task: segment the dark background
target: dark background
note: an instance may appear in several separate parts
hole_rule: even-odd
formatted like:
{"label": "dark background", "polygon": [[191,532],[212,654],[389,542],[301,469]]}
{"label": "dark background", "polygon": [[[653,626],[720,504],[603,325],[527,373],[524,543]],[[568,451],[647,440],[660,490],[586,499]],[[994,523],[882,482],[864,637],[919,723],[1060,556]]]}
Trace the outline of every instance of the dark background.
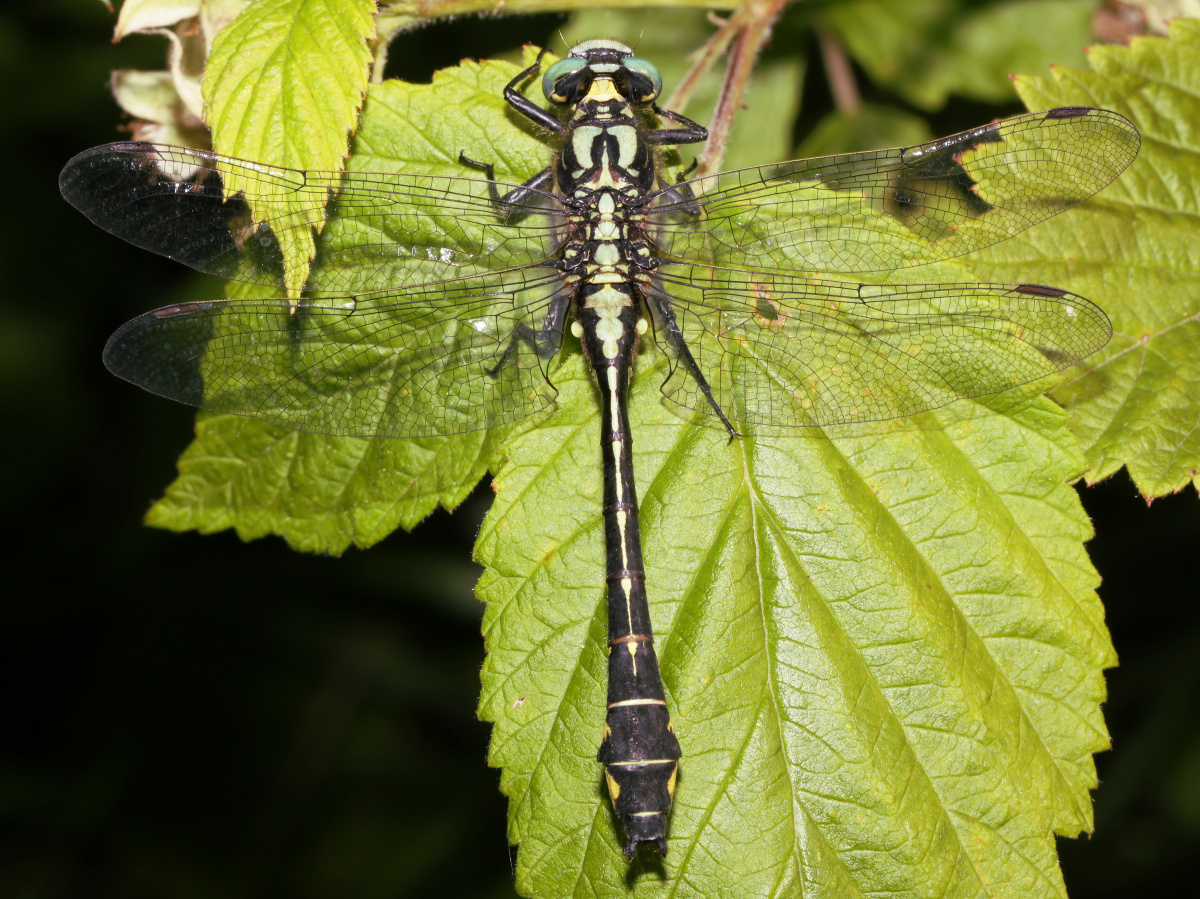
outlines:
{"label": "dark background", "polygon": [[[474,718],[483,652],[470,551],[490,494],[486,486],[453,515],[438,512],[411,534],[397,533],[372,550],[330,559],[293,554],[276,538],[243,545],[232,535],[171,534],[142,527],[141,516],[174,476],[174,460],[191,438],[192,410],[151,397],[108,375],[99,359],[105,339],[124,319],[186,293],[216,296],[221,286],[105,235],[64,204],[55,187],[61,165],[79,150],[124,136],[106,83],[111,68],[162,68],[164,41],[145,36],[110,45],[112,18],[98,3],[52,0],[0,10],[1,127],[6,214],[0,255],[6,288],[0,304],[0,394],[4,402],[5,599],[0,607],[0,682],[5,686],[0,741],[0,897],[150,899],[270,897],[512,896],[512,875],[498,771],[485,766],[489,728]],[[1200,623],[1196,571],[1200,510],[1193,490],[1145,505],[1124,473],[1080,493],[1100,535],[1089,544],[1122,666],[1110,673],[1106,715],[1117,750],[1100,755],[1094,838],[1060,841],[1065,878],[1073,899],[1161,894],[1192,873],[1200,848]],[[481,20],[470,18],[402,37],[393,45],[388,75],[427,81],[433,69],[458,62],[462,47],[478,58],[551,38],[560,16]],[[953,102],[934,122],[943,134],[1019,110]],[[805,91],[805,121],[816,121],[830,101],[815,65]]]}

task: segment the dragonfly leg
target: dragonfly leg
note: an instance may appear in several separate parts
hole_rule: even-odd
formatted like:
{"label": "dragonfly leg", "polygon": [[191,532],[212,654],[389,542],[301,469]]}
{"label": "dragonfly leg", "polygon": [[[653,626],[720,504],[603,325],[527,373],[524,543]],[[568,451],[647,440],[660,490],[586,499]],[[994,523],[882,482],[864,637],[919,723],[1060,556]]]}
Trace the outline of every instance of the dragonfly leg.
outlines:
{"label": "dragonfly leg", "polygon": [[[485,172],[492,202],[497,208],[501,222],[514,225],[533,211],[529,207],[543,192],[553,190],[554,182],[552,167],[547,167],[516,188],[501,196],[496,185],[493,164],[474,161],[460,151],[459,163],[477,168]],[[517,89],[520,84],[540,69],[541,61],[547,50],[543,47],[534,64],[517,74],[505,87],[504,96],[509,105],[540,126],[558,135],[564,135],[568,129],[557,117],[525,98]]]}
{"label": "dragonfly leg", "polygon": [[537,124],[557,135],[565,135],[568,129],[554,114],[540,107],[522,95],[517,89],[518,85],[541,68],[541,60],[548,50],[543,47],[534,64],[521,72],[510,81],[504,91],[505,100],[515,109]]}
{"label": "dragonfly leg", "polygon": [[686,180],[688,175],[697,167],[698,161],[694,161],[690,167],[677,175],[675,184],[669,184],[660,178],[659,183],[660,189],[653,199],[663,198],[677,210],[693,217],[699,217],[702,209],[690,183]]}
{"label": "dragonfly leg", "polygon": [[493,164],[480,162],[467,157],[461,150],[459,160],[461,164],[476,168],[484,172],[488,183],[490,198],[499,218],[503,224],[515,224],[536,210],[533,207],[545,192],[553,189],[553,171],[551,167],[547,167],[504,195],[500,195],[495,178]]}
{"label": "dragonfly leg", "polygon": [[556,355],[561,347],[562,327],[570,302],[570,293],[552,300],[540,329],[536,330],[522,323],[515,327],[508,344],[495,366],[485,370],[488,376],[494,378],[508,362],[517,347],[518,341],[526,341],[539,359],[544,362]]}
{"label": "dragonfly leg", "polygon": [[676,320],[674,312],[668,297],[647,291],[645,295],[657,313],[657,317],[663,324],[668,342],[691,375],[695,380],[714,411],[729,433],[731,441],[740,435],[715,399],[710,386],[698,366],[688,347]]}
{"label": "dragonfly leg", "polygon": [[571,293],[566,293],[552,300],[539,332],[536,337],[535,349],[539,357],[543,360],[551,359],[556,355],[561,347],[563,332],[563,323],[570,305]]}
{"label": "dragonfly leg", "polygon": [[660,118],[677,123],[683,127],[674,129],[659,129],[646,132],[645,140],[648,145],[661,146],[667,146],[705,141],[709,137],[707,129],[692,120],[673,111],[661,108],[655,105],[653,109]]}

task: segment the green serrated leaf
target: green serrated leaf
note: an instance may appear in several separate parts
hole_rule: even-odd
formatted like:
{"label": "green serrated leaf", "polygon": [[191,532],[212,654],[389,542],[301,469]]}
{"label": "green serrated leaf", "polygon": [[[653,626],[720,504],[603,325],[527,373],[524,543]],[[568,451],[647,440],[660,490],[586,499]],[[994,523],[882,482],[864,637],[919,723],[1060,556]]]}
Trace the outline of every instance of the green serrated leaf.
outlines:
{"label": "green serrated leaf", "polygon": [[1029,391],[1006,395],[987,407],[959,403],[940,415],[864,428],[728,439],[712,427],[677,421],[661,404],[662,359],[650,349],[641,355],[631,405],[649,592],[673,719],[684,751],[664,871],[626,866],[594,757],[604,718],[605,631],[599,425],[589,374],[580,361],[557,374],[560,413],[511,442],[476,552],[485,570],[477,592],[487,603],[481,716],[495,723],[490,762],[503,767],[502,789],[510,798],[510,839],[519,843],[517,887],[525,895],[655,894],[668,884],[684,896],[980,895],[999,882],[1019,885],[1023,896],[1063,896],[1053,836],[1091,828],[1092,753],[1108,746],[1098,706],[1105,694],[1100,669],[1115,663],[1094,589],[1097,579],[1081,548],[1090,527],[1068,482],[1082,466],[1061,413]]}
{"label": "green serrated leaf", "polygon": [[972,257],[972,268],[983,277],[1002,281],[1030,268],[1045,272],[1044,283],[1068,286],[1098,303],[1113,319],[1114,338],[1104,352],[1089,360],[1087,371],[1054,392],[1074,413],[1072,424],[1089,460],[1088,482],[1104,479],[1125,464],[1143,496],[1156,497],[1196,483],[1200,462],[1200,314],[1200,164],[1200,135],[1194,125],[1200,118],[1200,21],[1179,19],[1173,23],[1170,38],[1138,38],[1128,47],[1094,47],[1089,55],[1092,71],[1056,67],[1051,78],[1022,76],[1016,85],[1029,109],[1079,104],[1107,107],[1128,116],[1143,133],[1142,151],[1131,168],[1087,208],[1069,214],[1077,225],[1086,218],[1087,226],[1033,230]]}
{"label": "green serrated leaf", "polygon": [[857,0],[833,5],[823,14],[851,55],[878,82],[924,110],[941,109],[950,93],[991,102],[1010,100],[1012,93],[1008,73],[1025,70],[1040,70],[1050,63],[1076,64],[1082,60],[1082,49],[1090,40],[1090,21],[1096,5],[1092,0],[1025,0],[979,3],[966,0],[922,0],[894,3],[883,0]]}
{"label": "green serrated leaf", "polygon": [[[379,541],[397,527],[411,528],[439,504],[453,510],[497,461],[497,449],[507,433],[507,428],[420,440],[367,439],[300,434],[238,416],[202,416],[194,442],[180,459],[180,475],[147,516],[150,524],[176,530],[195,529],[207,533],[233,527],[244,540],[271,534],[282,536],[297,550],[338,554],[352,544],[364,547]],[[349,165],[350,170],[476,176],[457,161],[460,150],[475,158],[496,160],[497,177],[521,181],[547,164],[551,152],[540,138],[515,126],[501,92],[519,68],[504,62],[469,63],[437,74],[429,86],[392,81],[371,87]],[[262,290],[231,284],[230,296],[265,296]],[[357,275],[360,288],[377,275],[365,266]]]}
{"label": "green serrated leaf", "polygon": [[[372,85],[355,141],[349,168],[360,171],[393,171],[462,177],[482,177],[476,170],[464,167],[459,160],[460,153],[494,163],[497,180],[522,181],[548,165],[553,152],[531,123],[509,107],[503,96],[504,87],[521,69],[513,64],[495,60],[478,62],[466,60],[461,65],[436,72],[430,84],[409,84],[395,79]],[[528,95],[542,101],[539,83],[535,80],[524,87]],[[537,57],[538,48],[526,48],[526,65]]]}
{"label": "green serrated leaf", "polygon": [[[375,0],[261,0],[245,10],[216,36],[204,80],[205,118],[213,132],[213,148],[219,153],[260,163],[303,169],[337,170],[342,167],[367,85],[372,57],[367,44],[374,36]],[[317,203],[303,211],[292,202],[287,211],[306,214],[314,230],[294,229],[279,235],[285,261],[285,277],[289,294],[298,296],[308,277],[308,266],[315,253],[315,234],[321,230],[325,209]],[[242,189],[238,174],[229,172],[224,179],[225,189],[232,194]],[[252,213],[259,222],[273,210],[253,208]]]}
{"label": "green serrated leaf", "polygon": [[415,440],[370,439],[304,434],[239,416],[200,414],[195,439],[179,460],[179,475],[147,515],[147,524],[176,531],[195,530],[208,534],[233,527],[243,541],[271,535],[282,536],[294,550],[339,555],[352,544],[362,549],[378,542],[398,528],[411,529],[440,504],[451,511],[463,501],[496,460],[497,447],[507,434],[507,428],[447,438]]}

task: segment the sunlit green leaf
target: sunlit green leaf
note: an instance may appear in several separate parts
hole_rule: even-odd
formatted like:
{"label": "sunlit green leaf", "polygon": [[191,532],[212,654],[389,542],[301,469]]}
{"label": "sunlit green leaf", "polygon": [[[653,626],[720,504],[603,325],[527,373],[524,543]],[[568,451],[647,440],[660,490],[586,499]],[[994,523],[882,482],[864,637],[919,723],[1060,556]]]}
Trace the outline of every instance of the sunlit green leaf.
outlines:
{"label": "sunlit green leaf", "polygon": [[194,441],[179,459],[179,475],[147,515],[148,524],[175,530],[199,530],[205,534],[233,527],[244,541],[274,534],[285,538],[295,550],[339,554],[351,545],[365,547],[376,543],[398,528],[411,529],[439,504],[453,510],[496,462],[496,447],[503,438],[504,429],[455,437],[418,440],[369,439],[304,434],[233,415],[200,415]]}
{"label": "sunlit green leaf", "polygon": [[1141,492],[1149,498],[1177,490],[1195,479],[1200,465],[1200,320],[1200,208],[1199,123],[1200,119],[1200,21],[1181,19],[1174,22],[1170,38],[1139,38],[1129,47],[1094,47],[1089,55],[1092,71],[1056,67],[1051,78],[1021,77],[1016,84],[1030,109],[1067,104],[1099,105],[1126,114],[1143,133],[1142,151],[1131,169],[1085,209],[1069,214],[1073,222],[1088,226],[1034,230],[972,257],[971,265],[981,277],[1006,281],[1032,269],[1044,273],[1045,283],[1071,288],[1100,304],[1113,320],[1115,335],[1106,350],[1089,361],[1087,371],[1054,393],[1073,410],[1072,427],[1084,446],[1090,466],[1088,480],[1102,479],[1126,464]]}
{"label": "sunlit green leaf", "polygon": [[[232,527],[246,540],[274,532],[300,550],[340,553],[349,545],[368,546],[398,527],[411,528],[439,504],[453,509],[497,461],[496,448],[504,436],[504,429],[414,441],[324,436],[291,432],[255,420],[233,416],[205,416],[198,425],[196,440],[180,460],[180,475],[150,514],[149,523],[178,530],[193,529],[210,532]],[[543,140],[511,123],[502,88],[519,69],[509,63],[474,63],[437,73],[431,85],[411,85],[393,80],[373,87],[365,107],[350,166],[354,170],[475,176],[457,161],[460,150],[475,158],[496,160],[498,177],[522,181],[547,163],[550,153]],[[378,272],[366,266],[349,280],[348,289],[376,284]],[[238,286],[233,295],[248,297],[256,293]]]}
{"label": "sunlit green leaf", "polygon": [[[688,895],[976,895],[998,882],[1017,884],[1027,896],[1063,896],[1053,837],[1091,828],[1092,753],[1106,747],[1101,669],[1115,662],[1082,543],[1090,528],[1067,481],[1081,469],[1062,415],[1026,390],[981,407],[962,403],[943,414],[853,430],[748,436],[730,443],[721,430],[680,422],[662,407],[662,358],[642,355],[631,405],[649,591],[669,700],[683,752],[669,853],[661,876]],[[496,723],[490,761],[503,767],[502,788],[510,798],[510,838],[519,843],[517,886],[525,895],[624,895],[628,871],[594,757],[604,719],[605,633],[599,426],[589,376],[581,364],[557,376],[562,412],[510,444],[476,554],[487,569],[477,591],[488,603],[481,715]],[[638,865],[631,876],[638,894],[661,891],[660,874]]]}
{"label": "sunlit green leaf", "polygon": [[[371,57],[366,43],[374,34],[375,0],[261,0],[245,10],[216,36],[206,69],[204,87],[206,120],[213,132],[213,148],[219,153],[260,163],[303,169],[337,170],[345,164],[350,133],[354,129],[367,84]],[[297,293],[307,279],[307,268],[314,252],[313,237],[296,230],[282,247],[287,263],[288,292]],[[306,212],[315,229],[319,230],[325,207],[316,203]],[[225,177],[225,188],[232,194],[242,189],[236,175]],[[256,219],[271,210],[255,209]]]}
{"label": "sunlit green leaf", "polygon": [[[605,629],[599,419],[591,373],[569,346],[552,375],[559,402],[494,452],[479,436],[390,445],[288,434],[236,419],[209,419],[178,486],[186,527],[280,530],[307,548],[342,548],[462,495],[486,467],[498,468],[496,501],[478,542],[487,649],[480,714],[495,725],[491,756],[510,801],[510,838],[519,843],[517,886],[527,895],[651,893],[668,884],[689,895],[976,895],[1004,882],[1031,896],[1063,896],[1053,840],[1091,828],[1092,753],[1105,747],[1102,669],[1114,662],[1083,544],[1091,531],[1069,483],[1084,466],[1062,414],[1033,387],[905,420],[836,429],[746,432],[735,442],[706,422],[681,420],[662,404],[666,360],[646,340],[630,401],[650,596],[669,699],[684,752],[668,856],[661,871],[626,865],[595,757],[604,716]],[[457,153],[497,162],[499,178],[521,180],[544,166],[551,152],[533,128],[506,109],[500,91],[517,68],[490,62],[446,70],[429,86],[386,85],[372,90],[356,140],[355,168],[463,175]],[[899,280],[969,279],[961,262],[907,270]],[[292,476],[321,483],[282,503]],[[1013,280],[1054,282],[1034,265]]]}

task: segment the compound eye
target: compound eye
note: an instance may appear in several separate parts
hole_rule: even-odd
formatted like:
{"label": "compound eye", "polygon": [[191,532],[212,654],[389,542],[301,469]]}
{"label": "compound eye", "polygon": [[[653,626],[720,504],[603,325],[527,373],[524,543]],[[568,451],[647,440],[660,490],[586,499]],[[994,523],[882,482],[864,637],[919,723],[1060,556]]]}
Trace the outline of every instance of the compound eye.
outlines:
{"label": "compound eye", "polygon": [[572,102],[578,87],[578,79],[569,77],[577,74],[588,65],[586,60],[573,57],[566,57],[551,65],[543,77],[542,88],[545,97],[551,102],[561,105]]}
{"label": "compound eye", "polygon": [[630,99],[636,102],[649,102],[655,99],[660,95],[662,87],[662,80],[658,69],[650,62],[644,59],[630,56],[622,60],[621,64],[630,74],[628,81],[631,94]]}

